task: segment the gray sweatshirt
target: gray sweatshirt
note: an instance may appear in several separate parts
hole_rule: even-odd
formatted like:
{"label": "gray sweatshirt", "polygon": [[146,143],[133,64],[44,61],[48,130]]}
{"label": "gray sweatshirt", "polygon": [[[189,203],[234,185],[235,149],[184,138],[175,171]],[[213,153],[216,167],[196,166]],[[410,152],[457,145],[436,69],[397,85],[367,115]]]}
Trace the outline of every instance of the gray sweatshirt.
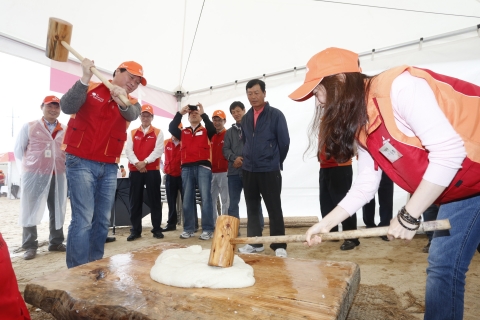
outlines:
{"label": "gray sweatshirt", "polygon": [[[88,86],[84,85],[79,79],[63,96],[60,100],[60,104],[62,112],[66,114],[73,114],[77,113],[85,102],[86,101]],[[124,110],[119,106],[120,113],[125,120],[129,121],[133,121],[137,119],[140,114],[141,108],[140,104],[137,102],[125,110]]]}
{"label": "gray sweatshirt", "polygon": [[242,156],[243,142],[241,138],[242,130],[240,124],[233,124],[231,128],[228,129],[225,135],[224,140],[224,145],[222,150],[224,156],[228,161],[228,171],[227,176],[234,175],[242,175],[242,168],[234,168],[233,164],[235,160],[238,156]]}

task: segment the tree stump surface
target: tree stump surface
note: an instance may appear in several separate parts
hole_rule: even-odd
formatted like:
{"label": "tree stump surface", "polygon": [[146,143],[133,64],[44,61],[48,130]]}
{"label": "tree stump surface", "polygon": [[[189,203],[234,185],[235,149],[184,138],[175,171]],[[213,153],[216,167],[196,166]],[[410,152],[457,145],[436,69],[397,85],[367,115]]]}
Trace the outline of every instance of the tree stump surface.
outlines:
{"label": "tree stump surface", "polygon": [[160,253],[165,250],[184,247],[173,243],[163,243],[124,254],[120,254],[61,272],[36,279],[26,286],[24,294],[26,302],[47,312],[59,319],[227,319],[345,319],[358,289],[360,278],[360,269],[356,263],[285,258],[281,258],[262,254],[238,254],[243,260],[254,268],[256,283],[251,287],[238,289],[179,288],[160,284],[150,279],[150,271]]}

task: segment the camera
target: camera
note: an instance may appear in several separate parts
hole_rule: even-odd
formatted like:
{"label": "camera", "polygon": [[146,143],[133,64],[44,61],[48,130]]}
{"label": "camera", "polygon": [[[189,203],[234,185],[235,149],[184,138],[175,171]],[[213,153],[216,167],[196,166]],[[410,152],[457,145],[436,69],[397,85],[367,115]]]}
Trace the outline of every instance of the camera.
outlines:
{"label": "camera", "polygon": [[188,105],[189,109],[190,110],[195,111],[193,110],[198,110],[198,106],[196,105]]}

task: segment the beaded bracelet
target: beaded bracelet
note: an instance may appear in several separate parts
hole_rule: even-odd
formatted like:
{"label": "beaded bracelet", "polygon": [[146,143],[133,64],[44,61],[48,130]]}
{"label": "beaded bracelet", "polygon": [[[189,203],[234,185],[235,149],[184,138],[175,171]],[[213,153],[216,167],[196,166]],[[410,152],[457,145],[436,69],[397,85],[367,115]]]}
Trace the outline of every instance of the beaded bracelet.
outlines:
{"label": "beaded bracelet", "polygon": [[413,217],[406,211],[405,206],[401,208],[398,213],[404,221],[410,223],[410,224],[419,225],[421,221],[421,218],[417,219]]}
{"label": "beaded bracelet", "polygon": [[415,231],[419,229],[420,225],[420,223],[416,225],[416,228],[410,228],[404,225],[401,220],[403,220],[399,217],[402,215],[398,214],[397,217],[398,221],[402,227],[403,227],[408,230],[413,231]]}

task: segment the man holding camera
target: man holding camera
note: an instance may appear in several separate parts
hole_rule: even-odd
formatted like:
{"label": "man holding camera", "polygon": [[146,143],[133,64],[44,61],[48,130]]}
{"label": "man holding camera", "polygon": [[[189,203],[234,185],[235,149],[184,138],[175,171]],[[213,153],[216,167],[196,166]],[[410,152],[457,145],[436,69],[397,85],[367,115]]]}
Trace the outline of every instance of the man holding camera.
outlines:
{"label": "man holding camera", "polygon": [[[213,237],[214,225],[212,213],[213,209],[211,194],[211,182],[212,178],[211,163],[211,140],[216,131],[215,127],[204,110],[202,105],[199,102],[196,106],[192,105],[184,106],[175,116],[169,125],[169,132],[181,142],[181,147],[182,185],[184,194],[183,198],[184,226],[184,231],[179,237],[183,239],[187,239],[194,236],[195,226],[195,192],[196,186],[198,186],[202,201],[201,220],[203,233],[198,237],[202,240],[207,240]],[[182,117],[187,114],[191,126],[181,129],[178,127],[181,122]],[[200,124],[203,119],[205,127]]]}

